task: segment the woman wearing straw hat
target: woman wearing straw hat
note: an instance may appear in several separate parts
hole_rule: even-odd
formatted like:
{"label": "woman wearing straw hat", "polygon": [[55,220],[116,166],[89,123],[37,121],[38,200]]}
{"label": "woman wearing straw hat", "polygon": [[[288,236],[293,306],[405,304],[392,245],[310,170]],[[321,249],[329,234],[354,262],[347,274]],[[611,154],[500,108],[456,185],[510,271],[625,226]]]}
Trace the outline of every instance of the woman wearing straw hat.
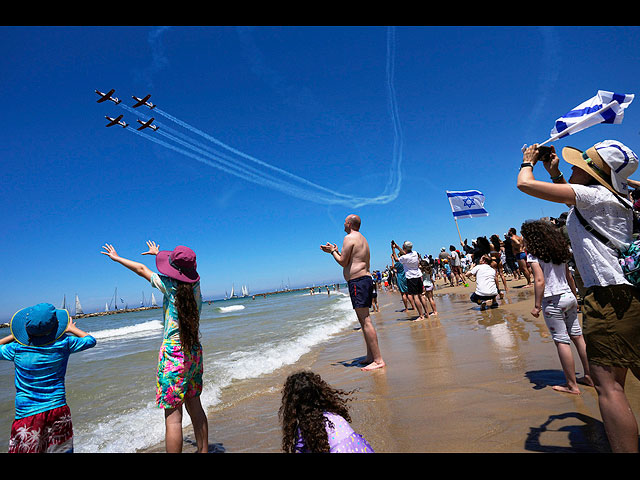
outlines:
{"label": "woman wearing straw hat", "polygon": [[195,253],[189,247],[179,246],[172,251],[161,251],[153,241],[147,241],[149,250],[142,255],[156,255],[156,266],[161,275],[151,271],[143,264],[120,257],[112,245],[106,244],[102,253],[144,278],[163,293],[164,334],[158,362],[156,404],[165,411],[165,426],[166,430],[165,445],[168,453],[178,453],[182,451],[183,440],[182,431],[182,405],[184,404],[192,421],[199,454],[208,452],[208,421],[200,401],[203,367],[201,345],[199,339],[199,319],[202,301]]}
{"label": "woman wearing straw hat", "polygon": [[73,453],[73,429],[70,409],[66,401],[65,378],[70,354],[80,352],[96,345],[96,338],[77,328],[66,309],[57,309],[49,303],[42,303],[22,309],[15,313],[10,322],[11,335],[0,340],[0,359],[15,362],[15,418],[12,425],[8,453]]}
{"label": "woman wearing straw hat", "polygon": [[[632,242],[633,216],[628,199],[627,179],[638,167],[638,156],[619,141],[604,140],[583,152],[572,147],[564,147],[562,157],[572,165],[572,174],[567,183],[558,167],[559,159],[552,146],[550,156],[544,159],[536,143],[525,150],[517,182],[518,189],[534,197],[571,206],[566,224],[576,264],[586,289],[583,308],[583,333],[586,343],[591,375],[598,395],[599,407],[612,452],[638,452],[638,426],[624,391],[625,378],[629,368],[636,377],[640,377],[640,289],[632,285],[623,274],[616,251],[600,241],[597,236],[603,235],[622,248]],[[540,159],[551,176],[552,183],[534,179],[533,167]],[[599,233],[596,237],[582,225],[589,225]]]}

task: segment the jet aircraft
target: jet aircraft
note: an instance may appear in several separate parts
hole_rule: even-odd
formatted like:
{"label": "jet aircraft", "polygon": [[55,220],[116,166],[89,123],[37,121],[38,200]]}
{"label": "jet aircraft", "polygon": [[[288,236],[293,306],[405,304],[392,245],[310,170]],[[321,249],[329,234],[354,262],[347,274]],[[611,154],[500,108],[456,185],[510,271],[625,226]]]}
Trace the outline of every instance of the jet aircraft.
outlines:
{"label": "jet aircraft", "polygon": [[132,97],[137,103],[133,105],[133,108],[136,108],[140,106],[145,105],[151,109],[155,108],[156,105],[152,103],[147,101],[150,97],[152,95],[148,94],[143,98],[139,98],[135,96]]}
{"label": "jet aircraft", "polygon": [[120,125],[124,128],[125,128],[129,125],[125,122],[121,120],[123,116],[122,114],[115,118],[113,118],[106,116],[105,117],[106,119],[110,121],[106,126],[106,127],[110,127],[116,125],[116,124]]}
{"label": "jet aircraft", "polygon": [[136,130],[142,130],[147,127],[150,128],[155,131],[158,130],[159,127],[156,126],[151,124],[152,121],[153,123],[154,118],[150,118],[147,122],[144,122],[138,119],[137,118],[137,122],[143,125]]}
{"label": "jet aircraft", "polygon": [[108,93],[103,93],[97,90],[95,90],[96,93],[102,97],[97,101],[97,103],[101,103],[107,100],[111,100],[112,101],[116,104],[118,104],[122,101],[116,97],[112,97],[111,95],[115,92],[115,89],[111,89]]}

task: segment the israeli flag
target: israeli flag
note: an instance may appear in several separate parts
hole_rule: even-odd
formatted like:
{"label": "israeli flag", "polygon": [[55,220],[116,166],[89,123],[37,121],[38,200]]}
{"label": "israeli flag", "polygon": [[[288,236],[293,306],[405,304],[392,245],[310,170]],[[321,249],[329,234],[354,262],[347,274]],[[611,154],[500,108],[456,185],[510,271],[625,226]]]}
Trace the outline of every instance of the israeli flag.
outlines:
{"label": "israeli flag", "polygon": [[592,126],[600,123],[619,124],[623,121],[624,111],[634,99],[634,94],[617,94],[617,93],[599,90],[596,96],[582,103],[556,120],[555,124],[551,131],[551,136],[554,140],[560,138],[570,135]]}
{"label": "israeli flag", "polygon": [[489,214],[484,208],[485,197],[482,193],[476,190],[470,190],[468,191],[446,191],[452,210],[454,218],[470,218],[488,216]]}

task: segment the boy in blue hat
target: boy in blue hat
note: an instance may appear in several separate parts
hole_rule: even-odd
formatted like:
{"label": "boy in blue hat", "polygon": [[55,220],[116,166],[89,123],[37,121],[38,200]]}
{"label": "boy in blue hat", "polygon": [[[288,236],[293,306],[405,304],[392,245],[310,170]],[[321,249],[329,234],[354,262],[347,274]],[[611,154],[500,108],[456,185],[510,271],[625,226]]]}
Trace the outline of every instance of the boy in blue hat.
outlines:
{"label": "boy in blue hat", "polygon": [[65,385],[65,377],[69,355],[95,346],[96,341],[94,337],[77,328],[66,310],[58,309],[46,302],[34,306],[25,308],[15,313],[10,323],[11,335],[0,340],[0,359],[14,361],[16,394],[15,403],[15,418],[12,426],[8,453],[36,453],[73,452],[73,434],[70,410],[66,402]]}

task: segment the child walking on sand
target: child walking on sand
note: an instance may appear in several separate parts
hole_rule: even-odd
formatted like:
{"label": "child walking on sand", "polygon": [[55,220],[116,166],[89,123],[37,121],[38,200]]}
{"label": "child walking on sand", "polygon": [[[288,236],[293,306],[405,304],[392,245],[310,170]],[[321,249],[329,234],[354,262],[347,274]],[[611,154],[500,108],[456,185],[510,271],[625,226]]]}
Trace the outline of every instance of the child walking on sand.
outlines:
{"label": "child walking on sand", "polygon": [[[522,225],[521,230],[528,254],[527,259],[534,276],[535,305],[530,314],[538,318],[541,312],[554,341],[566,380],[566,385],[552,386],[554,390],[575,394],[581,394],[578,383],[594,386],[590,376],[585,343],[578,317],[575,283],[566,263],[571,256],[566,238],[556,226],[546,221],[539,220],[526,222]],[[585,373],[584,378],[576,380],[574,361],[571,349],[571,341],[575,345]]]}
{"label": "child walking on sand", "polygon": [[67,310],[59,309],[48,303],[42,303],[23,309],[15,313],[10,323],[11,334],[0,340],[0,359],[13,361],[15,365],[15,418],[12,425],[8,453],[73,453],[73,430],[70,410],[66,402],[65,379],[69,355],[95,346],[96,342],[95,338],[76,327]]}
{"label": "child walking on sand", "polygon": [[349,424],[351,420],[346,403],[351,399],[346,397],[352,393],[332,388],[317,373],[302,371],[291,375],[286,379],[282,394],[282,402],[278,413],[282,426],[283,433],[282,448],[285,453],[374,453],[373,449],[362,436],[354,432]]}
{"label": "child walking on sand", "polygon": [[426,260],[420,260],[420,269],[422,273],[422,277],[424,289],[423,295],[424,295],[428,303],[431,307],[432,311],[428,315],[437,315],[437,311],[435,301],[433,296],[434,284],[432,277],[433,271],[431,266]]}
{"label": "child walking on sand", "polygon": [[172,251],[161,251],[153,241],[147,241],[148,251],[142,255],[156,255],[156,267],[162,275],[152,272],[143,264],[120,257],[112,245],[106,244],[102,253],[144,278],[163,293],[164,336],[158,359],[156,405],[165,411],[165,444],[167,453],[181,453],[183,444],[182,425],[183,403],[192,421],[198,453],[208,453],[208,421],[200,400],[203,385],[202,380],[203,369],[202,350],[199,338],[199,322],[202,300],[195,253],[189,247],[179,246]]}

